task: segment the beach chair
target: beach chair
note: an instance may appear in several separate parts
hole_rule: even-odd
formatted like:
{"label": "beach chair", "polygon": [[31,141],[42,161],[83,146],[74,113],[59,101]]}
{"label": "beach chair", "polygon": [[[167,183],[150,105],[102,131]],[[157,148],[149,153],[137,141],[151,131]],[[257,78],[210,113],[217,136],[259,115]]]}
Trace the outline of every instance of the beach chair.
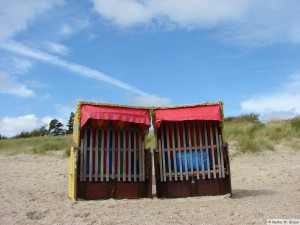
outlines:
{"label": "beach chair", "polygon": [[222,123],[223,119],[222,102],[183,106],[155,108],[153,114],[153,122],[156,139],[156,149],[154,158],[156,179],[156,189],[157,197],[182,197],[208,195],[216,195],[231,194],[230,166],[227,146],[223,144]]}
{"label": "beach chair", "polygon": [[70,162],[69,187],[69,197],[75,199],[103,199],[114,198],[118,199],[129,198],[141,198],[152,197],[152,176],[150,151],[145,146],[145,137],[148,132],[150,125],[150,120],[149,109],[140,107],[134,107],[119,105],[101,104],[86,102],[80,102],[74,118],[74,142],[71,149]]}

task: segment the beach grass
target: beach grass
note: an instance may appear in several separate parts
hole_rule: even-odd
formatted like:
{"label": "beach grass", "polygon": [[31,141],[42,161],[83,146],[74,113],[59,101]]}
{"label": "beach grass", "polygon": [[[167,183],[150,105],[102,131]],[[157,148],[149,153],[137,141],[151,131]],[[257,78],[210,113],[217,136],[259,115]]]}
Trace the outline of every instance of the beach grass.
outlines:
{"label": "beach grass", "polygon": [[237,119],[237,120],[224,121],[224,133],[225,141],[229,142],[234,142],[234,141],[238,143],[238,152],[242,153],[245,152],[258,152],[264,150],[275,150],[275,146],[281,143],[286,146],[294,150],[298,150],[300,144],[298,140],[300,140],[300,129],[298,129],[298,119],[286,120],[278,120],[268,121],[267,123],[263,123],[257,120],[256,121],[250,120],[243,120]]}
{"label": "beach grass", "polygon": [[[285,148],[287,147],[294,150],[300,150],[300,117],[289,120],[275,120],[264,123],[258,120],[255,114],[250,114],[224,120],[223,126],[224,142],[235,143],[237,153],[241,153],[250,152],[254,153],[266,150],[274,151],[278,145],[282,144]],[[44,154],[50,151],[63,150],[65,156],[69,156],[71,143],[72,139],[72,135],[68,135],[64,136],[48,136],[24,138],[0,139],[0,153],[13,154],[23,153],[36,154]],[[150,129],[147,139],[147,146],[151,149],[155,149],[155,144],[154,131]]]}
{"label": "beach grass", "polygon": [[0,153],[13,154],[25,153],[34,154],[45,154],[46,152],[60,150],[64,150],[66,153],[70,148],[72,137],[72,135],[67,135],[65,136],[47,136],[37,137],[23,138],[1,139],[0,142]]}

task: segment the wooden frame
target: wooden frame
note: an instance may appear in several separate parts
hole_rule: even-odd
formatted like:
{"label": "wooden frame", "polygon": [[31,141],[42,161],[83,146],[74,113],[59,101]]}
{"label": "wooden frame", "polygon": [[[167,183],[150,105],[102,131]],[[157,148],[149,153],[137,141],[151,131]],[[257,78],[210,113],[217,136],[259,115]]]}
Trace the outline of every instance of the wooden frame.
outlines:
{"label": "wooden frame", "polygon": [[191,120],[189,121],[163,121],[158,129],[155,130],[158,146],[158,148],[155,153],[155,157],[156,187],[157,197],[183,197],[205,195],[231,194],[230,167],[227,146],[222,145],[222,130],[220,121],[207,121]]}

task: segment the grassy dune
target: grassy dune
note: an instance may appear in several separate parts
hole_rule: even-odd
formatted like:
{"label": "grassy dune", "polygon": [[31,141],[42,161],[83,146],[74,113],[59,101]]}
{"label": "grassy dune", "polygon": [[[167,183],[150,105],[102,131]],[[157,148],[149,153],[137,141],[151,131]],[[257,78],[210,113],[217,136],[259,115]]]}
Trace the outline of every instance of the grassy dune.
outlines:
{"label": "grassy dune", "polygon": [[240,117],[227,121],[225,119],[224,126],[224,137],[226,142],[232,143],[236,143],[237,149],[237,153],[250,152],[256,152],[264,150],[275,150],[275,146],[281,144],[288,148],[296,150],[300,149],[300,118],[295,118],[291,120],[270,121],[266,123],[263,123],[259,121],[248,118],[241,119]]}
{"label": "grassy dune", "polygon": [[65,136],[46,136],[38,137],[24,138],[10,139],[6,139],[0,140],[0,153],[12,154],[25,153],[44,154],[48,151],[60,150],[64,150],[66,152],[69,150],[72,138],[71,134]]}
{"label": "grassy dune", "polygon": [[[227,118],[224,122],[224,135],[225,141],[230,143],[235,149],[235,153],[256,152],[264,150],[275,150],[276,146],[282,145],[282,147],[296,150],[300,150],[300,118],[295,118],[291,120],[272,121],[265,123],[258,121],[256,117],[251,114],[233,118]],[[64,154],[68,156],[72,138],[71,134],[64,136],[50,136],[26,138],[8,139],[0,140],[0,153],[12,154],[23,153],[45,154],[47,151],[60,150],[64,150]],[[155,148],[155,141],[153,131],[150,131],[147,140],[149,148]]]}

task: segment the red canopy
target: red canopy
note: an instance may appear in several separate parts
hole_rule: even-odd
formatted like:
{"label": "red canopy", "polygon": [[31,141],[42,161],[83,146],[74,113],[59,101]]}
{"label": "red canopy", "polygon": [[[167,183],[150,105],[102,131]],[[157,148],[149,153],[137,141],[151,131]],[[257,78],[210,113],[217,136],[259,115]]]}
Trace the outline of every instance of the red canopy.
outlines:
{"label": "red canopy", "polygon": [[174,121],[195,120],[210,120],[221,121],[221,112],[220,105],[204,105],[202,106],[190,107],[176,108],[162,109],[158,109],[154,111],[155,115],[155,128],[159,128],[163,120],[164,121]]}
{"label": "red canopy", "polygon": [[81,119],[80,124],[82,128],[89,118],[95,119],[108,120],[115,120],[129,122],[140,123],[145,124],[149,129],[150,125],[150,121],[149,112],[147,109],[143,109],[129,108],[112,106],[90,105],[82,105],[81,110]]}

